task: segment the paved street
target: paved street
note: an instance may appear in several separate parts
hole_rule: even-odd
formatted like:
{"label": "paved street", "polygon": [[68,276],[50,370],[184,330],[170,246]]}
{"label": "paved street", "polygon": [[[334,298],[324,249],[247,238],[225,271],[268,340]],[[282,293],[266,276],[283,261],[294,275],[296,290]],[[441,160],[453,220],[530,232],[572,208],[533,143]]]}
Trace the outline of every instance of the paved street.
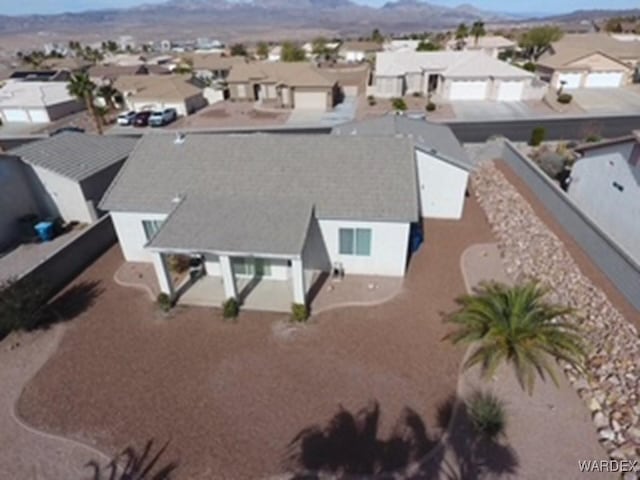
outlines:
{"label": "paved street", "polygon": [[457,119],[465,121],[489,121],[497,119],[505,120],[510,119],[528,118],[539,114],[535,112],[524,102],[500,102],[488,101],[460,101],[451,103]]}
{"label": "paved street", "polygon": [[606,113],[617,114],[640,114],[640,91],[633,91],[629,89],[621,88],[591,88],[589,89],[578,89],[570,91],[574,98],[574,101],[582,107],[587,113],[602,114]]}

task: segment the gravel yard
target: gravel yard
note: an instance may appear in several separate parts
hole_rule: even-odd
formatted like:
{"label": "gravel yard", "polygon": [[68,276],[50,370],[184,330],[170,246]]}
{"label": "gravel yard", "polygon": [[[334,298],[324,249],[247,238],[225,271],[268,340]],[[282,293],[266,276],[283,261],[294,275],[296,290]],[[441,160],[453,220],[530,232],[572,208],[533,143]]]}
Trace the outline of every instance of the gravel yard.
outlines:
{"label": "gravel yard", "polygon": [[463,221],[427,221],[425,245],[411,261],[403,293],[383,306],[343,309],[316,315],[308,326],[292,328],[281,315],[243,312],[236,323],[223,322],[217,310],[200,308],[179,309],[168,319],[157,312],[144,291],[118,286],[111,278],[123,261],[117,246],[102,257],[76,281],[99,281],[102,290],[94,305],[71,322],[58,350],[26,388],[18,404],[19,414],[34,426],[91,443],[113,452],[131,445],[141,449],[152,438],[158,445],[171,441],[162,461],[179,463],[176,479],[253,478],[281,473],[297,467],[285,462],[290,443],[301,430],[314,426],[323,428],[340,407],[354,413],[377,400],[380,414],[379,437],[387,438],[409,406],[432,433],[438,409],[455,390],[463,350],[440,340],[446,331],[440,315],[454,308],[453,298],[466,291],[460,269],[460,255],[471,244],[494,241],[484,215],[473,198],[468,198]]}

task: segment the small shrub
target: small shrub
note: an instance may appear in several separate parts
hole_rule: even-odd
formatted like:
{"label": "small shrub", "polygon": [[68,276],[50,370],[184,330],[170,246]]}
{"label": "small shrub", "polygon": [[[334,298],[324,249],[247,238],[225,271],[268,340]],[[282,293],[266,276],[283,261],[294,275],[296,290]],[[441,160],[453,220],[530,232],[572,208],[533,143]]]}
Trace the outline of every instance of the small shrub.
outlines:
{"label": "small shrub", "polygon": [[522,65],[522,68],[527,71],[531,72],[535,72],[536,70],[536,65],[532,62],[526,62],[526,63]]}
{"label": "small shrub", "polygon": [[435,111],[436,109],[436,105],[435,103],[430,101],[430,102],[427,103],[425,109],[426,107],[426,111],[431,112]]}
{"label": "small shrub", "polygon": [[293,303],[291,307],[291,320],[294,322],[304,322],[308,319],[309,315],[309,311],[306,305],[303,304]]}
{"label": "small shrub", "polygon": [[376,105],[377,102],[375,97],[373,95],[369,95],[367,98],[368,103],[371,107],[372,106]]}
{"label": "small shrub", "polygon": [[188,270],[190,266],[190,257],[183,255],[174,255],[176,254],[168,256],[168,265],[170,270],[177,273],[182,273]]}
{"label": "small shrub", "polygon": [[163,312],[167,312],[171,309],[172,305],[172,303],[171,299],[169,295],[165,293],[160,293],[157,298],[157,303],[159,307]]}
{"label": "small shrub", "polygon": [[405,101],[401,98],[396,98],[392,99],[392,107],[396,110],[400,111],[404,111],[407,110],[407,106]]}
{"label": "small shrub", "polygon": [[424,95],[420,92],[413,92],[412,95],[413,97],[418,98],[423,96]]}
{"label": "small shrub", "polygon": [[572,95],[571,95],[567,93],[562,93],[558,95],[557,100],[559,103],[564,104],[569,104],[572,100]]}
{"label": "small shrub", "polygon": [[600,141],[601,139],[601,137],[599,135],[595,134],[590,134],[585,138],[585,142],[590,143],[595,143]]}
{"label": "small shrub", "polygon": [[49,290],[45,284],[36,279],[23,279],[19,281],[11,280],[0,284],[0,340],[14,330],[28,330],[36,328],[45,322],[48,314],[46,303],[49,297]]}
{"label": "small shrub", "polygon": [[538,146],[544,141],[546,134],[546,129],[543,127],[535,127],[532,131],[529,143],[530,146]]}
{"label": "small shrub", "polygon": [[467,403],[467,410],[473,426],[477,433],[492,439],[494,439],[504,434],[506,426],[506,414],[503,402],[494,395],[490,393],[480,392],[475,392]]}
{"label": "small shrub", "polygon": [[239,313],[239,304],[237,300],[233,297],[227,299],[223,304],[223,317],[226,319],[233,319],[237,317]]}

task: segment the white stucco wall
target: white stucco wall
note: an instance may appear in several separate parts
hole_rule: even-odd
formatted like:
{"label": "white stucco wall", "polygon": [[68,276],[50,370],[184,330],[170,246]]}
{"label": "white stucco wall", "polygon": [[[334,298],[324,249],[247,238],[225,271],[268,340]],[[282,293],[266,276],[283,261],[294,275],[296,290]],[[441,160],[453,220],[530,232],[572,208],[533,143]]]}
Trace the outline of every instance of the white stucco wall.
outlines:
{"label": "white stucco wall", "polygon": [[402,96],[404,94],[403,89],[403,81],[404,81],[402,77],[396,77],[376,76],[375,81],[375,89],[376,91],[375,96],[383,98],[389,98]]}
{"label": "white stucco wall", "polygon": [[416,155],[421,211],[422,216],[427,218],[460,219],[462,215],[468,179],[468,171],[451,164],[419,150],[416,150]]}
{"label": "white stucco wall", "polygon": [[54,211],[49,212],[52,215],[58,215],[65,221],[76,221],[88,223],[92,223],[94,219],[91,211],[86,201],[82,190],[79,183],[48,170],[37,166],[32,166],[33,171],[40,182],[44,191],[50,200],[49,204],[54,206]]}
{"label": "white stucco wall", "polygon": [[[319,224],[325,248],[331,263],[339,262],[343,265],[345,274],[357,274],[403,276],[406,268],[409,234],[409,223],[375,222],[369,222],[338,220],[326,220],[320,219]],[[368,228],[372,230],[371,239],[371,256],[343,255],[339,253],[339,228]]]}
{"label": "white stucco wall", "polygon": [[[635,259],[640,263],[640,201],[640,163],[634,166],[627,162],[633,147],[630,143],[603,148],[591,152],[574,164],[569,185],[568,194],[583,212],[591,218],[600,228],[606,232]],[[614,186],[614,182],[622,187],[622,191]]]}
{"label": "white stucco wall", "polygon": [[[291,270],[288,264],[288,261],[284,259],[265,259],[265,262],[268,262],[270,266],[271,274],[264,277],[273,280],[288,280],[291,276]],[[211,253],[207,253],[204,255],[205,261],[205,266],[206,274],[210,276],[220,277],[222,274],[218,256]],[[241,277],[244,275],[239,275],[237,276]]]}
{"label": "white stucco wall", "polygon": [[129,261],[148,262],[152,262],[152,253],[144,249],[147,240],[142,223],[143,220],[164,220],[167,214],[147,213],[111,212],[111,215],[114,226],[125,260]]}

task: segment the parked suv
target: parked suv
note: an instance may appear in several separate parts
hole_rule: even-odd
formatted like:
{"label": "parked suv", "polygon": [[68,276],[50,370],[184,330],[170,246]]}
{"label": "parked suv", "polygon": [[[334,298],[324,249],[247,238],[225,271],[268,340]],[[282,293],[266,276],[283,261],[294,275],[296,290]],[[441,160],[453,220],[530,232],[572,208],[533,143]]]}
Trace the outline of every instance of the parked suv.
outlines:
{"label": "parked suv", "polygon": [[177,116],[177,111],[173,108],[168,108],[162,111],[154,111],[151,115],[149,119],[149,124],[153,127],[162,126],[170,123],[176,120]]}
{"label": "parked suv", "polygon": [[132,124],[136,115],[136,111],[129,111],[118,115],[117,120],[118,125],[127,126]]}

